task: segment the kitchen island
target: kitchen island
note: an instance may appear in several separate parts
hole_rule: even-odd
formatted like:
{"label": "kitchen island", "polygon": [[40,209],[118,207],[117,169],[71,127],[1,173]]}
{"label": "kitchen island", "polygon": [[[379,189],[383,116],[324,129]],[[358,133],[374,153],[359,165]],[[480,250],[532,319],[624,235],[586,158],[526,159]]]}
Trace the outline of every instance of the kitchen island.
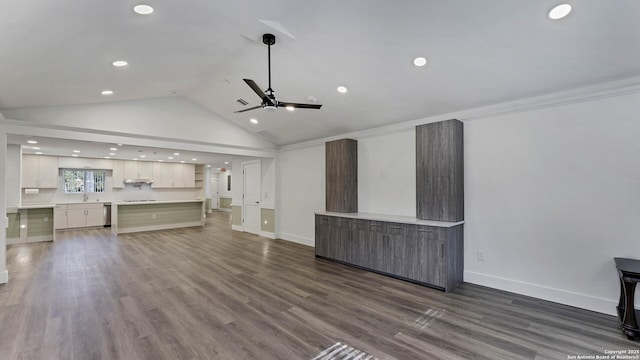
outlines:
{"label": "kitchen island", "polygon": [[8,226],[6,232],[6,241],[7,245],[36,242],[51,241],[55,241],[54,220],[54,205],[26,205],[28,206],[8,207],[7,210]]}
{"label": "kitchen island", "polygon": [[178,201],[136,201],[112,202],[112,210],[111,225],[112,233],[117,234],[178,228],[200,226],[204,226],[205,214],[205,200],[180,200]]}

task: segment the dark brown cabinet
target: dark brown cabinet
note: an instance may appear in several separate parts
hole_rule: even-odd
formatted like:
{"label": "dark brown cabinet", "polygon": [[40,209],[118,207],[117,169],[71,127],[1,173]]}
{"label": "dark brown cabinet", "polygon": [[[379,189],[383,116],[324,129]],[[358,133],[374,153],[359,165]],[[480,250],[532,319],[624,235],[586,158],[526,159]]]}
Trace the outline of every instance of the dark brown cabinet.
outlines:
{"label": "dark brown cabinet", "polygon": [[463,167],[463,123],[457,120],[450,120],[422,125],[416,127],[416,215],[417,219],[454,222],[464,220],[464,199],[463,192],[464,188]]}
{"label": "dark brown cabinet", "polygon": [[407,280],[450,291],[463,281],[463,224],[447,224],[443,226],[435,226],[374,220],[359,218],[316,214],[316,256],[325,258]]}
{"label": "dark brown cabinet", "polygon": [[358,183],[357,179],[358,175],[357,160],[357,141],[352,139],[342,139],[325,143],[326,157],[326,211],[346,213],[353,213],[358,212]]}

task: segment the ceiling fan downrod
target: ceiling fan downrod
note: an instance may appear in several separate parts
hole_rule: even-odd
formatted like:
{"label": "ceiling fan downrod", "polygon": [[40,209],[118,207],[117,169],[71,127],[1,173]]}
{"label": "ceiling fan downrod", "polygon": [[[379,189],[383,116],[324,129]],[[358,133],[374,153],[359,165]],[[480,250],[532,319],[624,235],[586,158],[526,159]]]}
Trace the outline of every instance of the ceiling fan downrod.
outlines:
{"label": "ceiling fan downrod", "polygon": [[276,41],[275,39],[275,35],[267,33],[263,35],[263,43],[268,46],[268,88],[266,92],[268,92],[271,98],[273,98],[273,92],[274,92],[271,86],[271,66],[270,57],[271,59],[270,53],[271,45],[274,45]]}

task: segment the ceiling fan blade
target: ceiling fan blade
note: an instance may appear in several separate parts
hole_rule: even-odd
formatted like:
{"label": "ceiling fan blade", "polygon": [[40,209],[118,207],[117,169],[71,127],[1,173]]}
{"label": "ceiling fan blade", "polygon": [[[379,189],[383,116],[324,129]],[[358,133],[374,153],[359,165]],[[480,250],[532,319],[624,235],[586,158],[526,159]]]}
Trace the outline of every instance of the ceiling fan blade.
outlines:
{"label": "ceiling fan blade", "polygon": [[243,80],[264,102],[271,103],[271,99],[268,98],[265,92],[260,89],[260,88],[253,80],[249,79],[243,79]]}
{"label": "ceiling fan blade", "polygon": [[264,107],[261,105],[257,106],[256,106],[249,108],[233,112],[235,113],[239,113],[248,111],[253,110]]}
{"label": "ceiling fan blade", "polygon": [[278,101],[278,106],[288,107],[288,106],[296,108],[316,109],[320,109],[322,105],[320,104],[309,104],[295,103]]}

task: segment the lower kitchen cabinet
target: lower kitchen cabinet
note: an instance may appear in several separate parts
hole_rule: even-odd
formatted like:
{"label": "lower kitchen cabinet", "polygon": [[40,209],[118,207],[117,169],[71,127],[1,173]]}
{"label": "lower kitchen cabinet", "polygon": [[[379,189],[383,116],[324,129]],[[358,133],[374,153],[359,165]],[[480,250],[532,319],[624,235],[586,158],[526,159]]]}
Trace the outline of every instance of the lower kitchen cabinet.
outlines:
{"label": "lower kitchen cabinet", "polygon": [[56,229],[63,229],[87,227],[95,227],[104,225],[104,205],[101,203],[79,203],[77,204],[59,204],[54,207],[54,224]]}
{"label": "lower kitchen cabinet", "polygon": [[353,214],[324,213],[316,215],[316,256],[321,257],[437,288],[450,291],[463,281],[463,222],[454,223],[426,221],[407,218],[406,222],[387,221],[367,219],[365,214]]}

